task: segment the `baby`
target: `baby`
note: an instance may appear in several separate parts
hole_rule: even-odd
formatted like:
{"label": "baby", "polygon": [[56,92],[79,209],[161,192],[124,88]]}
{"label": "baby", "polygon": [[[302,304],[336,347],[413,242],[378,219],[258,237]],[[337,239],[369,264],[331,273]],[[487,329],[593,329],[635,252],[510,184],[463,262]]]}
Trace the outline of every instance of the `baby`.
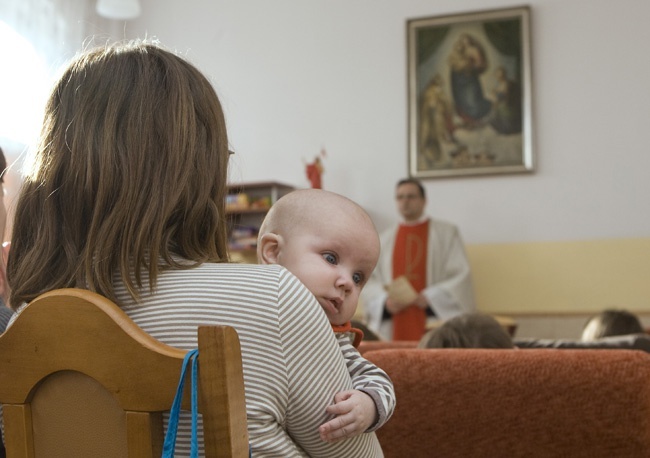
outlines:
{"label": "baby", "polygon": [[386,373],[361,356],[350,339],[350,321],[355,312],[361,291],[372,273],[378,260],[380,246],[378,234],[368,214],[357,204],[341,195],[318,189],[305,189],[289,193],[275,203],[261,225],[258,240],[257,254],[259,263],[282,265],[295,275],[315,296],[332,325],[352,379],[354,389],[335,394],[333,405],[326,410],[336,417],[319,428],[322,440],[334,442],[381,427],[393,413],[395,402],[394,387]]}

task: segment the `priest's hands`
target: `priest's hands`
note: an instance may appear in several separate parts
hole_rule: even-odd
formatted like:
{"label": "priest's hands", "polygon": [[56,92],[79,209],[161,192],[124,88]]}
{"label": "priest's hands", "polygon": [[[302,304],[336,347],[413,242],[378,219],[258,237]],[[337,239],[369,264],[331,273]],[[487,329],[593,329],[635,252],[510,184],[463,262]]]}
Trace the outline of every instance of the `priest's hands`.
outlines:
{"label": "priest's hands", "polygon": [[394,314],[398,313],[407,308],[413,305],[417,306],[418,308],[425,309],[429,307],[428,299],[423,295],[419,294],[414,302],[404,304],[389,298],[387,299],[385,304],[385,308],[390,314]]}

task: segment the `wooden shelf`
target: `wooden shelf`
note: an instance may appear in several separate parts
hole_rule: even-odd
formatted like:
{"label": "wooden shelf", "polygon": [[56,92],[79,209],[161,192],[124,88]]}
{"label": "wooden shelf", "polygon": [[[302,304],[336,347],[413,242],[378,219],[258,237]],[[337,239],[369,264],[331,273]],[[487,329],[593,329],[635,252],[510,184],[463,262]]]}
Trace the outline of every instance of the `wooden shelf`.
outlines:
{"label": "wooden shelf", "polygon": [[[267,182],[233,183],[228,185],[229,195],[227,203],[227,208],[229,202],[236,201],[236,205],[226,209],[229,219],[229,251],[234,259],[244,262],[256,263],[256,246],[251,246],[250,239],[256,239],[261,224],[267,212],[276,201],[284,195],[294,190],[295,187],[279,182],[267,181]],[[238,246],[237,240],[244,241],[243,246]],[[268,206],[255,206],[264,203]]]}

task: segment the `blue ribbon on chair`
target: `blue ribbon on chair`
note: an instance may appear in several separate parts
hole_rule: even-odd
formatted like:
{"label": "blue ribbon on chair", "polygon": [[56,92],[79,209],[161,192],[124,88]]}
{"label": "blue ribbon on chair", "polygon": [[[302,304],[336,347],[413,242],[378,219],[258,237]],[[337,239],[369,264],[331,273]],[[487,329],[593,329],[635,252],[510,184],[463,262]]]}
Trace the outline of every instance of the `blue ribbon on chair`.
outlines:
{"label": "blue ribbon on chair", "polygon": [[198,381],[197,377],[198,373],[198,348],[190,351],[185,355],[181,370],[179,382],[173,403],[170,412],[168,426],[163,446],[162,458],[173,458],[174,454],[178,425],[184,386],[185,376],[188,364],[191,364],[191,458],[198,458]]}

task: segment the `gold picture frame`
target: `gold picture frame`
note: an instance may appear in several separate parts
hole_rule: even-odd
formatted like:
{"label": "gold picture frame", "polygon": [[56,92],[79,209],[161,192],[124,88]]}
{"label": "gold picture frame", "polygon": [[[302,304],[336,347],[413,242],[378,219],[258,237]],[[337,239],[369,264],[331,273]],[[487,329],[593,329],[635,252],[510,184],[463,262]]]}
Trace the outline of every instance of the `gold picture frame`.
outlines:
{"label": "gold picture frame", "polygon": [[407,20],[408,88],[408,151],[410,176],[418,178],[435,178],[457,176],[533,172],[534,167],[532,127],[530,25],[530,7],[513,8],[413,19]]}

